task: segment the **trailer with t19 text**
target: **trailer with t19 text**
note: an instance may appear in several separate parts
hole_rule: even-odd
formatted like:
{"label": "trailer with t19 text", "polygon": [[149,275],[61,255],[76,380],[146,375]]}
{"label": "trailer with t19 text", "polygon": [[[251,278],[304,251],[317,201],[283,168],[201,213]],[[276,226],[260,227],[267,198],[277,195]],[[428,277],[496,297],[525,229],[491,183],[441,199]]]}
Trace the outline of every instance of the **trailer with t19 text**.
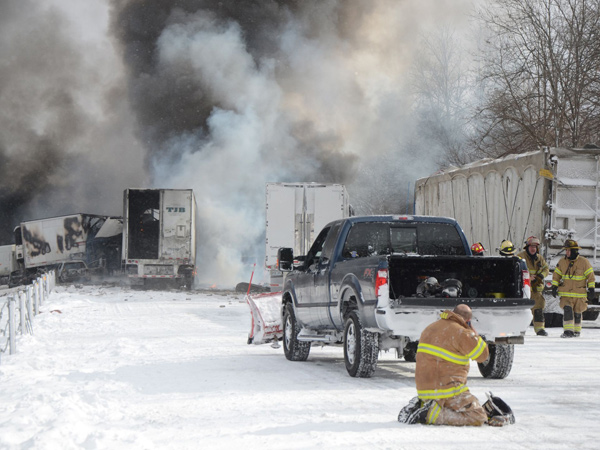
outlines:
{"label": "trailer with t19 text", "polygon": [[192,189],[125,189],[124,194],[124,219],[122,249],[122,262],[131,285],[147,286],[153,284],[159,285],[170,285],[191,289],[195,274],[196,250],[196,202]]}

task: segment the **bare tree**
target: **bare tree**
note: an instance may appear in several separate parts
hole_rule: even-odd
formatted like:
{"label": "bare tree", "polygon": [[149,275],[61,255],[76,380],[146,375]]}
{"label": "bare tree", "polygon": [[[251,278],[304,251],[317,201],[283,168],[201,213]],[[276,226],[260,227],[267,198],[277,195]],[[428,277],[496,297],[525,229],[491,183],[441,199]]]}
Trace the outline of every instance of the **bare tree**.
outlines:
{"label": "bare tree", "polygon": [[477,112],[478,133],[474,145],[481,155],[496,156],[527,151],[543,146],[560,146],[577,147],[597,140],[600,132],[599,92],[600,88],[600,41],[598,37],[600,22],[600,2],[596,0],[495,0],[479,10],[478,17],[488,34],[484,51],[480,54],[481,79],[485,93],[485,100]]}
{"label": "bare tree", "polygon": [[423,145],[438,147],[439,165],[444,166],[451,164],[459,165],[467,162],[471,159],[465,146],[469,132],[468,112],[470,103],[469,72],[465,62],[467,58],[458,38],[453,30],[447,26],[442,26],[435,32],[422,37],[412,71],[412,88],[415,101],[414,108],[417,119],[418,133]]}

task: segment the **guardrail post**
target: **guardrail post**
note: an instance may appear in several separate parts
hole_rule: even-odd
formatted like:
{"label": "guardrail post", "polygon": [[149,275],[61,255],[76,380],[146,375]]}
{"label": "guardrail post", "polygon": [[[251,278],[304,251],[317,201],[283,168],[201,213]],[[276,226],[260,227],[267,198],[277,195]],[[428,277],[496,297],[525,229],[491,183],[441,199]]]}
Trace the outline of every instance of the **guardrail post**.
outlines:
{"label": "guardrail post", "polygon": [[40,277],[39,280],[39,285],[41,302],[40,303],[42,306],[45,302],[46,298],[45,292],[44,281],[43,277]]}
{"label": "guardrail post", "polygon": [[36,280],[35,288],[37,292],[38,302],[38,306],[40,306],[41,307],[43,303],[43,299],[41,294],[42,292],[41,285],[41,281],[39,277],[37,277]]}
{"label": "guardrail post", "polygon": [[19,302],[20,317],[21,335],[25,333],[27,329],[26,324],[26,317],[25,300],[23,297],[23,292],[19,290],[18,294]]}
{"label": "guardrail post", "polygon": [[31,286],[27,286],[26,291],[27,307],[28,315],[30,319],[30,321],[33,316],[33,312],[32,297],[32,291]]}
{"label": "guardrail post", "polygon": [[33,282],[32,286],[33,297],[34,311],[35,315],[38,315],[39,313],[39,306],[38,291],[36,287],[36,282]]}
{"label": "guardrail post", "polygon": [[15,321],[15,307],[16,303],[14,297],[8,297],[8,311],[9,315],[8,319],[9,331],[9,346],[11,355],[16,353],[16,333],[15,326],[16,328]]}

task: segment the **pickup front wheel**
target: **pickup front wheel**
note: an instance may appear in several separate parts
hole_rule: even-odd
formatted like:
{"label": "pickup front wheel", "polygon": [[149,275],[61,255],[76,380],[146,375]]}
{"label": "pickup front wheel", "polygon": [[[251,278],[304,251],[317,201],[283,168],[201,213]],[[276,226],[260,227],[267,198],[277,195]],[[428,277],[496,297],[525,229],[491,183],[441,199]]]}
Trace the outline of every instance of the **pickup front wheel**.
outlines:
{"label": "pickup front wheel", "polygon": [[478,363],[478,367],[481,374],[484,378],[501,379],[506,378],[510,372],[512,367],[514,355],[514,345],[510,344],[502,344],[488,343],[489,351],[489,356],[487,360],[482,363]]}
{"label": "pickup front wheel", "polygon": [[283,341],[284,353],[287,359],[291,361],[304,361],[308,358],[310,350],[310,342],[299,341],[297,337],[300,331],[300,328],[296,320],[292,304],[287,303],[285,307],[283,321]]}
{"label": "pickup front wheel", "polygon": [[344,357],[346,368],[351,377],[356,377],[367,378],[372,376],[377,364],[379,349],[379,341],[377,333],[370,332],[364,329],[357,314],[354,310],[348,316],[345,322],[344,337]]}

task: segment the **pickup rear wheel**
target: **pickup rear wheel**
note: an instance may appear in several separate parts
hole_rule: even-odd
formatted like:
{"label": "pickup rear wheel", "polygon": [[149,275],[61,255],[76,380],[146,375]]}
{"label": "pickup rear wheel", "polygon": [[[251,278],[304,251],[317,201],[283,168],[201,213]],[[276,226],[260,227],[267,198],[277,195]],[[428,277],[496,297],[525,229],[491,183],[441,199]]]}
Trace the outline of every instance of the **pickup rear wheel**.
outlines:
{"label": "pickup rear wheel", "polygon": [[287,359],[291,361],[304,361],[308,358],[310,350],[310,342],[303,342],[298,340],[298,335],[300,331],[300,328],[296,320],[292,304],[287,303],[285,307],[283,321],[283,341],[284,353]]}
{"label": "pickup rear wheel", "polygon": [[344,358],[347,371],[353,377],[367,378],[372,376],[377,364],[379,349],[379,341],[377,333],[370,332],[364,329],[356,312],[352,311],[346,319],[344,333]]}
{"label": "pickup rear wheel", "polygon": [[403,352],[403,356],[406,362],[416,362],[416,355],[418,347],[418,341],[411,341],[404,347]]}
{"label": "pickup rear wheel", "polygon": [[502,344],[488,343],[489,353],[488,359],[482,363],[478,363],[478,367],[481,374],[484,378],[501,379],[506,378],[509,374],[512,367],[514,355],[514,345],[510,344]]}

